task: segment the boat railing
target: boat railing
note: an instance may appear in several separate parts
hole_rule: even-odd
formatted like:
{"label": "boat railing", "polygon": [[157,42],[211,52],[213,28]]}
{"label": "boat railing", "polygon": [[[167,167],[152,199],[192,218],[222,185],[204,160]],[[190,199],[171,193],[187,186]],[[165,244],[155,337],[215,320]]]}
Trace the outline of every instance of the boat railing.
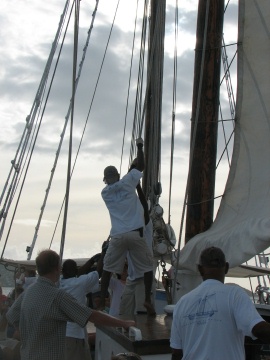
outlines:
{"label": "boat railing", "polygon": [[270,288],[266,286],[262,286],[260,283],[256,288],[256,293],[258,296],[258,303],[263,304],[265,304],[270,305]]}
{"label": "boat railing", "polygon": [[[258,276],[258,284],[256,288],[254,293],[257,295],[257,303],[262,304],[270,305],[270,288],[269,275],[265,275],[263,276]],[[260,253],[262,254],[258,254],[255,258],[256,265],[262,268],[269,268],[268,263],[269,265],[269,258],[270,257],[266,256],[270,254]]]}

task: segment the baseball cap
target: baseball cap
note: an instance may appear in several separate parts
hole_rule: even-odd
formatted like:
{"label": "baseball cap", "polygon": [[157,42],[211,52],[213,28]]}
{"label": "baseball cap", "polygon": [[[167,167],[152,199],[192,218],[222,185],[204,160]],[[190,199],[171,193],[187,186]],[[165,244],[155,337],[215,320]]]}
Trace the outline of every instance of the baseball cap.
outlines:
{"label": "baseball cap", "polygon": [[205,249],[201,252],[201,253],[198,264],[199,265],[206,267],[215,268],[220,268],[225,266],[226,262],[225,255],[221,249],[217,247],[210,247]]}
{"label": "baseball cap", "polygon": [[116,167],[112,166],[107,166],[104,170],[104,176],[103,180],[113,177],[116,177],[114,176],[118,175],[118,171],[117,171]]}

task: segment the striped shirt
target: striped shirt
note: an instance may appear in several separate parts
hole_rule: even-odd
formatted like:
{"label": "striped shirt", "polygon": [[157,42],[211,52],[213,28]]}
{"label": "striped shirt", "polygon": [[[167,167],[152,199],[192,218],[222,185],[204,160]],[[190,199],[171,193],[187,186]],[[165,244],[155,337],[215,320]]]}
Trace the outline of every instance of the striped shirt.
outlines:
{"label": "striped shirt", "polygon": [[79,304],[71,295],[60,289],[58,289],[54,283],[45,277],[39,277],[35,283],[24,292],[18,298],[8,312],[7,315],[8,320],[11,324],[19,326],[21,338],[21,360],[61,360],[65,359],[65,343],[66,327],[67,321],[72,321],[84,328],[91,314],[92,310],[85,306]]}

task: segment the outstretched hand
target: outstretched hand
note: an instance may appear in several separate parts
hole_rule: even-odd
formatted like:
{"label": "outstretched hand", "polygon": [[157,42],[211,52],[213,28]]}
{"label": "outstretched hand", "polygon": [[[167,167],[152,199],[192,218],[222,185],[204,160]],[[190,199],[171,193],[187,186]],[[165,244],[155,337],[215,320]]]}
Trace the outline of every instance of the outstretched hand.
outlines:
{"label": "outstretched hand", "polygon": [[128,330],[131,326],[135,326],[135,321],[131,320],[123,320],[123,324],[122,327],[126,330]]}
{"label": "outstretched hand", "polygon": [[99,258],[100,260],[101,254],[99,253],[95,255],[90,259],[93,263],[94,263],[98,262]]}

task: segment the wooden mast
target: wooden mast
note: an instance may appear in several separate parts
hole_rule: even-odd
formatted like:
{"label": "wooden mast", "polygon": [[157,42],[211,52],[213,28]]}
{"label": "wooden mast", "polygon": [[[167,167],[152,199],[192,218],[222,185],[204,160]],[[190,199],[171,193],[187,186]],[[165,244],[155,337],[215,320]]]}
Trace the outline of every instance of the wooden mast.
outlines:
{"label": "wooden mast", "polygon": [[160,168],[161,138],[161,123],[162,101],[163,75],[164,49],[165,20],[166,8],[166,0],[152,0],[151,3],[150,30],[149,41],[148,64],[148,90],[146,96],[145,132],[144,137],[145,143],[144,147],[145,155],[145,167],[143,181],[143,190],[146,195],[146,197],[150,199],[151,205],[155,202],[154,188],[159,180]]}
{"label": "wooden mast", "polygon": [[[213,222],[215,182],[218,119],[221,54],[224,8],[224,0],[199,0],[198,11],[194,74],[193,99],[191,125],[191,140],[195,136],[194,149],[192,158],[192,144],[191,147],[190,170],[187,203],[185,243],[197,234],[207,230]],[[205,52],[203,57],[203,47],[205,34],[206,34]],[[199,120],[196,126],[196,119]]]}

